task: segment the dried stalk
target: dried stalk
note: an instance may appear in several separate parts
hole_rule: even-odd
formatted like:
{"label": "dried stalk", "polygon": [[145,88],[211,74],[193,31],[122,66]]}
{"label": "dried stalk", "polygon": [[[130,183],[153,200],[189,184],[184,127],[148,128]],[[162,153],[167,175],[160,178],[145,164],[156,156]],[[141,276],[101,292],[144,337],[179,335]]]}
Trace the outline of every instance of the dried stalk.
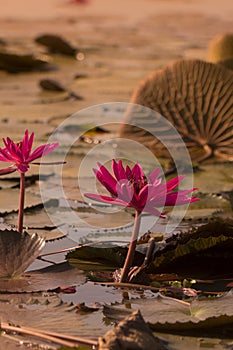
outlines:
{"label": "dried stalk", "polygon": [[[94,340],[84,338],[75,336],[69,335],[64,334],[51,331],[41,330],[39,331],[42,333],[51,336],[55,337],[72,341],[77,342],[81,344],[84,344],[93,346],[97,346],[98,344],[98,342]],[[29,330],[31,330],[33,331],[34,329],[30,327],[25,327]]]}
{"label": "dried stalk", "polygon": [[88,344],[86,345],[97,346],[98,342],[96,341],[79,337],[68,335],[56,333],[56,332],[40,330],[34,328],[26,327],[11,326],[4,322],[1,322],[0,328],[4,331],[16,332],[18,333],[25,334],[40,338],[44,340],[52,342],[61,345],[71,347],[77,347],[77,343]]}
{"label": "dried stalk", "polygon": [[[111,286],[120,288],[137,289],[148,290],[157,292],[161,292],[161,290],[172,290],[172,287],[168,288],[161,288],[150,286],[135,284],[130,283],[112,282],[94,282],[97,284],[102,284],[100,285],[106,284],[104,285]],[[182,300],[171,297],[166,296],[162,294],[160,296],[165,299],[167,299],[178,302],[183,305],[189,307],[190,305],[191,304]]]}

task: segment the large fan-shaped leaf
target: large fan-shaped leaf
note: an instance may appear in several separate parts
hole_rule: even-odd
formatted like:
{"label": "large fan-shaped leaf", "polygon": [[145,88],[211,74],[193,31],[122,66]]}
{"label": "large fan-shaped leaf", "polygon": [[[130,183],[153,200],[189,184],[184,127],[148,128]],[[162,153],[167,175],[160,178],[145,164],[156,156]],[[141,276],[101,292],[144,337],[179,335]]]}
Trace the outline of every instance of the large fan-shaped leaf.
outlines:
{"label": "large fan-shaped leaf", "polygon": [[[176,129],[181,136],[185,143],[193,160],[202,161],[212,156],[232,161],[233,141],[232,131],[233,129],[233,121],[232,117],[233,109],[232,95],[233,79],[233,75],[231,71],[222,66],[198,60],[179,60],[147,76],[135,90],[131,99],[132,103],[151,108],[166,118]],[[169,157],[170,156],[165,144],[166,143],[179,151],[180,143],[176,136],[170,132],[168,127],[161,126],[155,113],[146,113],[142,108],[140,113],[129,112],[121,131],[121,137],[133,139],[147,146],[159,157]]]}
{"label": "large fan-shaped leaf", "polygon": [[25,232],[21,234],[14,230],[2,230],[0,233],[0,277],[10,277],[17,276],[24,272],[29,265],[34,261],[39,254],[43,248],[45,243],[44,239],[36,234],[29,235],[29,234]]}

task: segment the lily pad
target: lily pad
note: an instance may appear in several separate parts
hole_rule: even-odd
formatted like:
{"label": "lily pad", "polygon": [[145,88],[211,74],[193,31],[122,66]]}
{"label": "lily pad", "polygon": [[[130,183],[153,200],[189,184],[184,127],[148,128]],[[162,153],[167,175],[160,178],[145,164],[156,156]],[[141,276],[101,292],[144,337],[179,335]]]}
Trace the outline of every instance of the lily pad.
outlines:
{"label": "lily pad", "polygon": [[77,310],[75,304],[68,302],[63,302],[59,296],[59,295],[52,293],[45,293],[33,295],[29,294],[7,295],[2,295],[0,302],[0,317],[2,322],[9,322],[13,325],[20,325],[26,327],[30,327],[37,328],[41,330],[60,332],[66,334],[87,338],[95,339],[104,334],[110,327],[103,324],[102,321],[102,311],[98,311],[93,313],[82,315],[76,312]]}
{"label": "lily pad", "polygon": [[[194,186],[197,187],[200,192],[205,193],[219,193],[223,191],[233,190],[233,166],[232,162],[228,163],[219,163],[205,164],[201,164],[200,168],[194,173]],[[211,175],[211,181],[209,180]]]}
{"label": "lily pad", "polygon": [[26,272],[19,277],[14,279],[4,278],[0,279],[0,289],[1,293],[17,293],[49,291],[55,290],[59,287],[64,286],[74,286],[82,284],[86,281],[86,277],[82,273],[76,269],[71,267],[68,263],[61,263],[44,268],[44,269]]}
{"label": "lily pad", "polygon": [[231,273],[233,244],[233,225],[230,220],[225,222],[220,220],[217,220],[193,229],[192,231],[183,232],[166,239],[165,242],[158,242],[156,248],[152,265],[150,266],[153,272],[175,272],[181,274],[187,274],[192,277],[213,276],[224,273],[224,274]]}
{"label": "lily pad", "polygon": [[5,188],[18,188],[19,186],[19,179],[13,179],[1,178],[0,181],[0,188],[1,190]]}
{"label": "lily pad", "polygon": [[[201,218],[209,218],[213,216],[221,216],[221,213],[225,215],[232,216],[233,214],[230,201],[222,196],[222,195],[198,193],[198,197],[200,198],[200,201],[192,203],[188,209],[185,215],[185,219],[191,219],[193,220]],[[176,214],[179,215],[179,209]]]}
{"label": "lily pad", "polygon": [[[36,232],[39,236],[43,237],[46,241],[58,239],[62,238],[66,236],[66,234],[60,230],[59,229],[59,228],[52,223],[46,211],[43,207],[39,205],[37,207],[26,210],[24,216],[24,226],[29,234]],[[16,221],[17,223],[17,215],[13,213],[12,213],[5,216],[4,221],[6,224],[11,225],[15,224]]]}
{"label": "lily pad", "polygon": [[[90,245],[86,246],[82,246],[74,251],[69,253],[68,253],[66,257],[70,264],[82,270],[93,271],[93,270],[106,271],[114,271],[118,267],[122,267],[127,253],[127,247],[122,247],[104,244],[102,242],[101,247],[97,245],[90,246]],[[142,262],[143,254],[136,252],[135,260],[138,262]]]}
{"label": "lily pad", "polygon": [[201,300],[195,300],[190,303],[181,303],[175,299],[157,297],[149,299],[134,299],[130,300],[130,309],[124,305],[116,306],[105,306],[103,313],[112,321],[122,319],[123,315],[129,314],[134,310],[140,309],[143,317],[150,327],[157,331],[172,332],[184,333],[186,331],[192,331],[204,329],[210,331],[213,335],[217,336],[215,327],[222,327],[228,325],[233,329],[233,309],[228,306],[232,304],[233,300],[232,292],[229,292],[226,296]]}
{"label": "lily pad", "polygon": [[[11,212],[15,212],[18,210],[19,194],[19,189],[5,188],[0,190],[0,216],[4,216],[8,213]],[[26,191],[25,200],[25,208],[41,204],[41,198],[38,196],[34,194],[29,191]],[[7,202],[6,200],[7,197]]]}

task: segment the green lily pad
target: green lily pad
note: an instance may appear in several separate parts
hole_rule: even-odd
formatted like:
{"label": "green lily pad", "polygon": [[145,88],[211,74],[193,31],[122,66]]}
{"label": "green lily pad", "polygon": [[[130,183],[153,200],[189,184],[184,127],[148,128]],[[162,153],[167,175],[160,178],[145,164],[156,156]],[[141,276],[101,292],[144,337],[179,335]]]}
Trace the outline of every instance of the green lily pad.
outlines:
{"label": "green lily pad", "polygon": [[[74,266],[82,270],[91,271],[95,270],[104,271],[114,271],[118,267],[122,267],[127,253],[127,247],[114,246],[101,243],[101,246],[96,245],[90,246],[91,245],[86,246],[82,246],[74,251],[67,254],[66,258],[72,266]],[[135,258],[138,262],[142,262],[143,258],[143,254],[137,252]]]}
{"label": "green lily pad", "polygon": [[224,273],[224,274],[231,273],[231,269],[233,256],[233,224],[230,220],[225,222],[220,220],[217,220],[193,229],[192,231],[183,232],[177,235],[172,236],[161,243],[157,243],[157,247],[154,255],[154,259],[150,269],[156,272],[174,272],[182,274],[187,274],[192,277],[211,276]]}
{"label": "green lily pad", "polygon": [[228,191],[233,189],[233,163],[213,163],[211,164],[201,164],[199,169],[194,174],[194,186],[197,187],[200,192],[207,193],[219,193],[222,191]]}
{"label": "green lily pad", "polygon": [[[233,216],[233,214],[230,201],[221,195],[200,193],[197,195],[200,199],[200,201],[195,202],[190,205],[185,215],[185,219],[188,219],[197,220],[200,218],[209,218],[215,216],[221,216],[221,214],[228,215],[229,217]],[[177,210],[177,214],[175,215],[179,216],[179,210]]]}

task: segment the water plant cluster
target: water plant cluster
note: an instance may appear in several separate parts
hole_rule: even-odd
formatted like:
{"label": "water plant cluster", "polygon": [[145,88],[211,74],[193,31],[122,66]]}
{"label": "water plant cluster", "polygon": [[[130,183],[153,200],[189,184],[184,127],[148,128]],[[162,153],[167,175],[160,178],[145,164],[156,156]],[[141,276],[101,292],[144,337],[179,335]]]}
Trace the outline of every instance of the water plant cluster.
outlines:
{"label": "water plant cluster", "polygon": [[[59,147],[58,143],[43,144],[33,150],[34,133],[30,134],[27,129],[21,141],[14,142],[10,137],[3,138],[3,146],[0,150],[0,161],[9,163],[9,167],[3,167],[0,171],[0,175],[4,176],[16,172],[20,173],[18,219],[17,230],[1,230],[1,265],[0,291],[5,292],[30,293],[45,290],[49,293],[44,315],[56,309],[57,316],[67,322],[67,309],[70,313],[69,331],[73,331],[75,313],[89,315],[102,312],[107,322],[119,325],[97,340],[69,335],[58,331],[59,327],[47,332],[43,329],[24,326],[18,327],[3,321],[1,327],[4,332],[14,332],[39,338],[48,343],[74,348],[79,344],[85,344],[83,348],[113,349],[114,341],[120,343],[123,349],[134,345],[130,336],[125,340],[123,332],[136,332],[137,336],[135,342],[142,350],[155,345],[160,349],[169,349],[168,345],[152,332],[195,332],[199,329],[207,329],[211,336],[211,327],[221,328],[222,324],[226,325],[225,333],[232,329],[233,315],[228,306],[232,301],[232,288],[231,269],[233,238],[233,223],[229,220],[225,221],[220,219],[167,238],[159,237],[148,232],[144,237],[139,237],[139,230],[143,213],[156,216],[166,221],[166,208],[197,202],[200,198],[192,195],[198,188],[180,189],[179,184],[185,179],[185,175],[174,176],[166,180],[157,168],[147,175],[140,164],[136,162],[133,166],[123,165],[122,159],[112,159],[111,170],[105,165],[97,162],[97,168],[93,168],[96,179],[110,195],[85,192],[86,198],[105,204],[130,209],[134,218],[134,222],[130,244],[125,246],[112,246],[83,244],[66,251],[66,262],[49,267],[42,271],[25,272],[33,261],[48,256],[41,253],[46,241],[36,233],[27,234],[24,225],[25,182],[27,173],[31,165],[50,164],[63,164],[63,162],[42,162],[41,158],[54,151]],[[104,285],[117,291],[118,295],[123,295],[121,302],[102,306],[87,306],[84,302],[73,305],[63,304],[58,296],[62,294],[75,294],[77,289],[88,280],[93,282],[93,297],[96,286]],[[132,292],[146,294],[142,299],[129,297]],[[37,297],[34,302],[43,305],[43,298]],[[38,320],[42,317],[41,310],[37,310]],[[9,304],[9,313],[13,312],[14,306]],[[23,304],[27,305],[30,301],[24,298]],[[211,275],[213,280],[204,280]],[[130,308],[125,307],[130,300]],[[219,278],[224,269],[225,275]],[[51,313],[48,317],[51,326]]]}

